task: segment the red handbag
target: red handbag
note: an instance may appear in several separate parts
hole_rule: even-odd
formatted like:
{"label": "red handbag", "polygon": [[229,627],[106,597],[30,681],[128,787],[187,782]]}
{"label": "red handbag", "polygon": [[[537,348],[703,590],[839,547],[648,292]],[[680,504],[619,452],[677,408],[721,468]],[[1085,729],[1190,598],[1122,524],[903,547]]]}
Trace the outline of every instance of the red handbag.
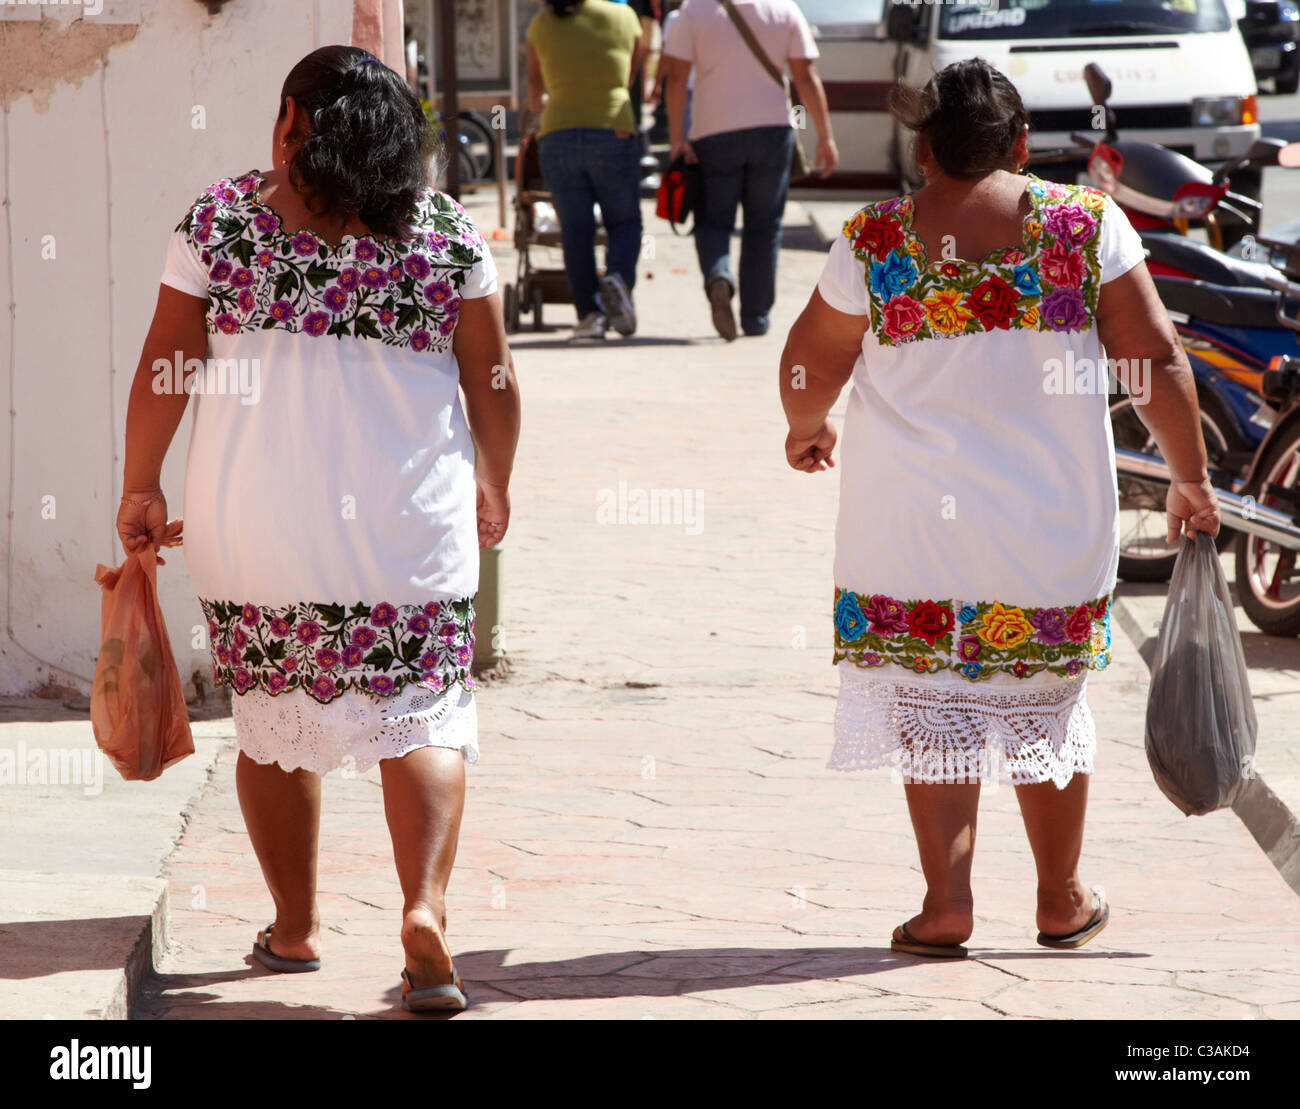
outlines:
{"label": "red handbag", "polygon": [[675,234],[680,234],[677,227],[694,214],[698,201],[700,186],[700,172],[698,164],[689,164],[679,156],[662,175],[657,197],[657,215],[670,223]]}

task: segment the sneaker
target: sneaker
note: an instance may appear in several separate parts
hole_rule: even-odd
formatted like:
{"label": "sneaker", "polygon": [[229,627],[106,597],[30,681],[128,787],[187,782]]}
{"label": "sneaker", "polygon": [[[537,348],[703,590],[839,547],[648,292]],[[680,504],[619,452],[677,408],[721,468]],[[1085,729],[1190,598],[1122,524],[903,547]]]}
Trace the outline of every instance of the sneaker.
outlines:
{"label": "sneaker", "polygon": [[629,336],[635,333],[637,324],[630,292],[623,278],[617,274],[606,274],[600,283],[599,296],[610,326],[621,335]]}
{"label": "sneaker", "polygon": [[607,326],[606,316],[596,311],[583,317],[571,334],[571,340],[604,340]]}
{"label": "sneaker", "polygon": [[725,277],[716,277],[709,282],[706,292],[712,309],[712,319],[717,333],[729,343],[737,338],[737,325],[731,304],[732,290],[730,282]]}

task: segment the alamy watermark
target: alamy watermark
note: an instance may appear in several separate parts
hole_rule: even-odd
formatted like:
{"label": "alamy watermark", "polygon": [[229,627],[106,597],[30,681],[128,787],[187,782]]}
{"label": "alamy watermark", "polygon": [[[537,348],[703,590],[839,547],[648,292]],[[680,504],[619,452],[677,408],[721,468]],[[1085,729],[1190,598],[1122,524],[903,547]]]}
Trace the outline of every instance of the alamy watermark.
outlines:
{"label": "alamy watermark", "polygon": [[1122,381],[1136,406],[1144,404],[1150,400],[1151,359],[1122,359],[1075,357],[1073,350],[1067,350],[1064,359],[1047,359],[1042,365],[1043,376],[1042,391],[1049,395],[1110,395]]}
{"label": "alamy watermark", "polygon": [[656,525],[683,526],[687,535],[699,535],[703,529],[703,489],[630,487],[626,480],[619,480],[617,489],[603,488],[597,491],[596,521],[600,525]]}
{"label": "alamy watermark", "polygon": [[177,351],[172,359],[156,359],[153,364],[152,391],[158,395],[178,395],[183,392],[189,394],[239,396],[241,405],[257,404],[260,398],[260,360],[256,358],[222,359],[185,359],[183,352]]}

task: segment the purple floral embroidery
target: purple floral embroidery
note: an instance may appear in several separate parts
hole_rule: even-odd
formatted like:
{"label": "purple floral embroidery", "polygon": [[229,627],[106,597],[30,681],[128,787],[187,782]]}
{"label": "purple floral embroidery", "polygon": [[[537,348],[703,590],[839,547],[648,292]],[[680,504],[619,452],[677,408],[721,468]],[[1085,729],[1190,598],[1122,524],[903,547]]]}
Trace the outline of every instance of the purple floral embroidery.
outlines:
{"label": "purple floral embroidery", "polygon": [[1058,239],[1074,247],[1081,246],[1092,237],[1097,221],[1080,206],[1076,204],[1058,204],[1048,208],[1043,221],[1044,228]]}
{"label": "purple floral embroidery", "polygon": [[1040,317],[1049,329],[1056,331],[1081,331],[1087,326],[1089,319],[1080,289],[1058,287],[1043,298],[1039,306]]}
{"label": "purple floral embroidery", "polygon": [[309,230],[287,233],[279,216],[257,198],[260,175],[254,170],[234,183],[222,180],[205,192],[178,227],[200,249],[209,272],[208,331],[232,335],[247,330],[276,328],[315,337],[373,339],[419,353],[449,350],[460,307],[459,291],[488,249],[463,210],[443,194],[425,190],[411,215],[413,236],[405,240],[354,237],[337,246],[325,243]]}
{"label": "purple floral embroidery", "polygon": [[868,631],[873,634],[887,636],[907,631],[906,609],[902,603],[892,598],[882,595],[873,595],[862,608],[863,614],[868,622]]}
{"label": "purple floral embroidery", "polygon": [[1067,615],[1063,608],[1045,608],[1029,614],[1029,621],[1036,629],[1036,635],[1040,642],[1050,645],[1059,645],[1067,639],[1065,626]]}
{"label": "purple floral embroidery", "polygon": [[[241,693],[256,687],[273,694],[300,690],[321,701],[330,701],[348,688],[386,697],[415,682],[440,691],[458,682],[472,690],[473,606],[471,597],[419,605],[383,602],[372,607],[362,604],[304,603],[277,608],[254,604],[200,599],[210,629],[215,679]],[[442,616],[435,635],[430,609]]]}
{"label": "purple floral embroidery", "polygon": [[331,286],[325,290],[322,298],[323,302],[330,311],[336,314],[344,312],[348,306],[349,300],[347,292],[337,286]]}

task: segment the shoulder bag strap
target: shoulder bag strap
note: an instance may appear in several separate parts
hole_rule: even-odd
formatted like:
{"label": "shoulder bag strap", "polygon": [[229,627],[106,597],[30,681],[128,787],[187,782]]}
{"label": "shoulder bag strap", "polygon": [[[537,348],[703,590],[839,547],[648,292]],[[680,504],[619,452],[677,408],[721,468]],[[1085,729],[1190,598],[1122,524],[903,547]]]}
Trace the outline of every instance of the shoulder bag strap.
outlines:
{"label": "shoulder bag strap", "polygon": [[757,40],[753,32],[736,9],[731,0],[719,0],[739,32],[754,57],[761,63],[772,79],[785,88],[784,72],[776,66]]}

